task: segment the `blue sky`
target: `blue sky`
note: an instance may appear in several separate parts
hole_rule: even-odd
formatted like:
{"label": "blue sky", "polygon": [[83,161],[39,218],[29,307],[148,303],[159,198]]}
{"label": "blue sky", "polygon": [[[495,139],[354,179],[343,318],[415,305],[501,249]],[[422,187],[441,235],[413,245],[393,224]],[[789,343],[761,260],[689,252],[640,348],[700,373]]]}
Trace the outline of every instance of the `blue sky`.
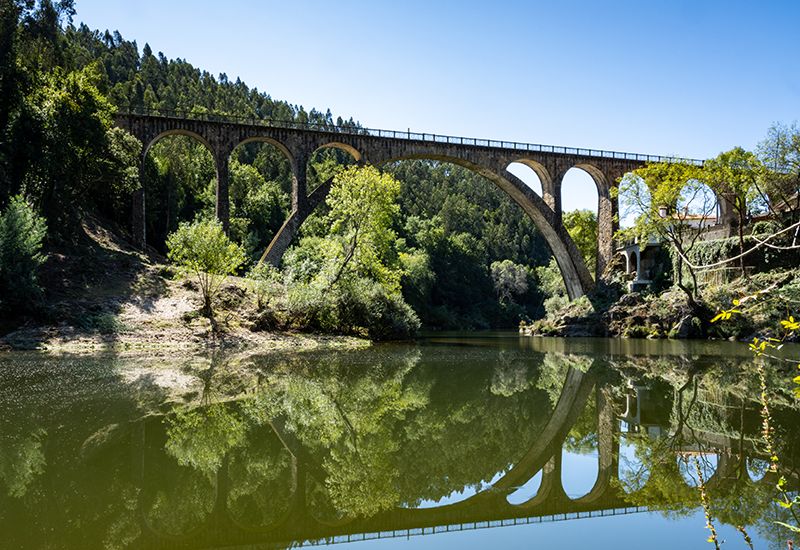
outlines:
{"label": "blue sky", "polygon": [[[226,2],[125,0],[77,0],[76,24],[82,21],[92,28],[118,30],[141,47],[146,42],[169,57],[181,57],[203,69],[241,79],[276,98],[354,118],[366,126],[539,143],[706,158],[737,145],[752,149],[775,121],[791,122],[800,118],[800,2],[635,1],[481,2],[464,0],[416,1],[281,1],[230,0]],[[569,173],[564,190],[564,208],[594,207],[587,175]]]}

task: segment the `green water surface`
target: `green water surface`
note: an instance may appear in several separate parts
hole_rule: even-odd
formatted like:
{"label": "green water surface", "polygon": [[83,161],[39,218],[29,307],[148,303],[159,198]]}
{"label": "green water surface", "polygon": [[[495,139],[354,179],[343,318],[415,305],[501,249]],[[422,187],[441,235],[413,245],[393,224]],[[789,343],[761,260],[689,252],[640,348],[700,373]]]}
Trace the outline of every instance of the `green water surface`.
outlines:
{"label": "green water surface", "polygon": [[0,548],[283,548],[305,544],[352,543],[357,547],[504,548],[710,548],[697,475],[703,474],[709,510],[724,548],[747,548],[744,530],[757,548],[785,548],[790,533],[773,522],[794,522],[790,513],[775,504],[777,476],[785,475],[790,496],[798,490],[800,408],[791,393],[793,372],[768,361],[762,366],[770,389],[771,425],[780,473],[767,472],[758,375],[746,346],[740,343],[528,338],[512,334],[438,334],[413,343],[376,345],[368,350],[270,354],[224,353],[182,357],[128,357],[107,353],[91,357],[51,356],[33,353],[0,355]]}

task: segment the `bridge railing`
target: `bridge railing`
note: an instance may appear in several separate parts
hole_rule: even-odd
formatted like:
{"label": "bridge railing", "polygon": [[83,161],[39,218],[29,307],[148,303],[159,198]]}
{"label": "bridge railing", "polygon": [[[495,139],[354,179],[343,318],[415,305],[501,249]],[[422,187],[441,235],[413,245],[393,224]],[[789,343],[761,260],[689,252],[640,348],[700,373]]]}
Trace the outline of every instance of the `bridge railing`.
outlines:
{"label": "bridge railing", "polygon": [[495,520],[490,520],[444,524],[435,526],[399,529],[338,535],[320,539],[314,539],[294,542],[300,547],[331,545],[361,541],[385,539],[408,539],[412,537],[432,535],[441,533],[479,530],[521,525],[552,523],[580,519],[624,515],[649,512],[650,508],[643,506],[631,506],[629,507],[553,514],[541,516],[525,516]]}
{"label": "bridge railing", "polygon": [[310,130],[351,135],[398,139],[413,141],[431,142],[492,148],[509,149],[525,152],[540,152],[646,162],[679,162],[702,166],[702,160],[672,156],[654,155],[604,150],[495,140],[406,131],[366,128],[356,124],[338,125],[327,123],[248,117],[209,112],[178,110],[152,109],[133,107],[119,111],[119,116],[154,116],[170,118],[241,124],[277,128]]}

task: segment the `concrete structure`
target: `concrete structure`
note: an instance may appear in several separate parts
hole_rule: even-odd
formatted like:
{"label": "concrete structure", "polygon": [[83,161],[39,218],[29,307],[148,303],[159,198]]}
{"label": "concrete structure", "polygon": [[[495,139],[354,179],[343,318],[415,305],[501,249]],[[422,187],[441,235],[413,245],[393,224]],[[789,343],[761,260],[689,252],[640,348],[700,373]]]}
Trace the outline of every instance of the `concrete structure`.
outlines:
{"label": "concrete structure", "polygon": [[[229,156],[237,146],[254,141],[266,142],[278,148],[289,160],[293,173],[292,212],[265,252],[264,259],[274,265],[278,264],[299,228],[316,206],[325,199],[329,185],[323,185],[309,195],[306,182],[307,162],[319,148],[334,147],[348,152],[358,161],[379,166],[403,159],[427,159],[448,162],[465,167],[483,176],[500,188],[522,207],[545,238],[560,268],[569,296],[573,299],[592,289],[594,282],[579,251],[563,227],[561,215],[561,184],[567,171],[576,166],[588,173],[596,183],[599,199],[596,277],[601,277],[614,254],[613,236],[616,226],[618,203],[612,191],[618,178],[650,161],[671,160],[666,158],[635,154],[403,132],[347,128],[321,128],[289,123],[273,123],[262,120],[239,120],[210,116],[191,118],[183,114],[118,114],[116,124],[135,135],[143,144],[142,161],[155,141],[169,135],[189,135],[205,145],[213,155],[217,175],[216,214],[226,229],[229,221]],[[541,197],[506,169],[513,162],[523,163],[535,171],[541,181],[543,192]],[[145,244],[145,191],[143,187],[134,198],[133,230],[138,243]]]}
{"label": "concrete structure", "polygon": [[625,258],[625,272],[628,278],[628,290],[633,292],[642,290],[652,284],[653,280],[653,270],[656,269],[659,260],[658,255],[662,244],[657,239],[652,239],[646,242],[642,242],[638,239],[633,241],[623,243],[617,248],[617,252]]}

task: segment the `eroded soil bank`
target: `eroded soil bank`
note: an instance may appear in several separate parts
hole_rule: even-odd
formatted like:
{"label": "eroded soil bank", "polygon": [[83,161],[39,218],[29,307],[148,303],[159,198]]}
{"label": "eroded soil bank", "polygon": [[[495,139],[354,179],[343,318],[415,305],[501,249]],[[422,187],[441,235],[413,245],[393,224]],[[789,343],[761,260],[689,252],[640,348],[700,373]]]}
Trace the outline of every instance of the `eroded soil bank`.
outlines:
{"label": "eroded soil bank", "polygon": [[88,219],[78,243],[50,250],[39,279],[45,291],[40,304],[27,314],[0,320],[0,350],[40,350],[75,353],[112,350],[116,352],[158,354],[174,351],[195,351],[210,348],[276,350],[294,350],[324,348],[348,349],[368,346],[370,341],[353,337],[309,334],[270,330],[259,317],[254,293],[245,279],[231,277],[224,284],[217,297],[214,330],[209,319],[199,314],[202,304],[199,288],[191,279],[182,278],[156,254],[142,254],[101,224]]}

